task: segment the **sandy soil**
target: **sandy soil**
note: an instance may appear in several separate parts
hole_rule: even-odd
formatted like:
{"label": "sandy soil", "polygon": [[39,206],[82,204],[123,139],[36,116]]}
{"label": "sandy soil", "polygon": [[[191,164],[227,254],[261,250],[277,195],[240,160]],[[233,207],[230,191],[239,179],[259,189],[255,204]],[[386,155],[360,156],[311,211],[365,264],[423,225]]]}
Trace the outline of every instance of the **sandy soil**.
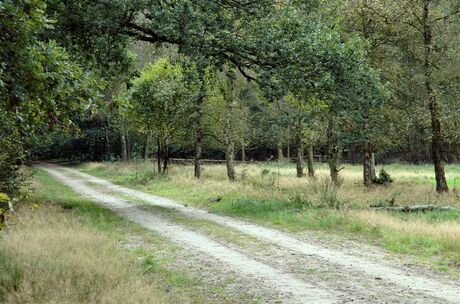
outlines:
{"label": "sandy soil", "polygon": [[[429,270],[418,267],[411,267],[411,263],[399,257],[389,258],[389,254],[377,248],[336,238],[332,238],[325,242],[308,235],[292,235],[288,233],[235,219],[210,213],[204,210],[185,206],[177,202],[113,184],[105,180],[71,169],[49,164],[38,165],[64,184],[69,186],[78,193],[86,196],[150,230],[155,231],[174,242],[206,255],[220,262],[228,270],[252,283],[243,287],[254,289],[254,294],[260,295],[263,302],[306,303],[460,303],[460,294],[459,281]],[[149,204],[175,210],[188,217],[209,221],[228,228],[231,231],[237,231],[259,241],[243,248],[232,243],[214,239],[205,233],[189,227],[175,223],[159,212],[146,209],[116,195],[116,194],[133,197]]]}

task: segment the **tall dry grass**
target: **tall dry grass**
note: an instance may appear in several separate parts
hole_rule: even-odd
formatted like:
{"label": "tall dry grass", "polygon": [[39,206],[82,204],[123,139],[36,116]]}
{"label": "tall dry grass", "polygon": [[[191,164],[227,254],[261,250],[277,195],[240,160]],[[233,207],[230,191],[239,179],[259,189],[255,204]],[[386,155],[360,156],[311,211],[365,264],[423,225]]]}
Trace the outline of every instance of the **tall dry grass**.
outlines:
{"label": "tall dry grass", "polygon": [[77,217],[56,206],[46,206],[39,208],[24,207],[19,210],[18,223],[12,226],[2,233],[0,252],[0,300],[5,303],[162,303],[161,297],[155,292],[155,287],[143,279],[140,269],[136,265],[132,264],[117,246],[116,240],[100,232],[84,226],[80,223]]}
{"label": "tall dry grass", "polygon": [[[308,177],[297,179],[294,164],[284,164],[250,163],[236,166],[237,182],[229,182],[226,173],[225,165],[203,165],[202,180],[196,180],[193,176],[193,165],[171,165],[169,172],[169,183],[180,188],[192,188],[217,194],[236,193],[260,199],[287,199],[294,196],[303,196],[309,200],[318,200],[317,182],[322,183],[328,178],[328,170],[324,165],[318,166],[316,171],[317,181],[312,181]],[[460,193],[456,190],[443,194],[436,193],[434,184],[429,182],[429,177],[433,175],[430,168],[425,166],[414,166],[394,165],[390,168],[386,168],[395,181],[391,185],[367,188],[363,186],[361,167],[356,165],[345,165],[345,169],[340,172],[344,182],[337,191],[337,198],[346,205],[350,205],[354,207],[365,207],[394,200],[397,205],[426,204],[455,205],[460,202]],[[130,162],[100,163],[87,163],[82,166],[91,173],[99,173],[108,178],[118,177],[122,178],[131,175],[146,176],[145,184],[155,183],[148,178],[153,171],[153,163],[140,161],[132,161]]]}
{"label": "tall dry grass", "polygon": [[450,250],[460,253],[460,226],[458,222],[446,221],[431,223],[419,218],[408,219],[395,217],[384,213],[380,213],[369,211],[352,211],[349,215],[360,220],[370,226],[377,227],[379,226],[399,232],[400,235],[426,237],[435,240],[446,246],[450,247]]}
{"label": "tall dry grass", "polygon": [[[188,203],[203,204],[215,211],[237,216],[251,217],[296,230],[305,228],[328,231],[342,231],[354,236],[366,236],[394,252],[421,256],[447,269],[455,268],[457,272],[460,262],[460,215],[458,211],[446,212],[431,212],[416,214],[406,214],[375,211],[370,210],[369,205],[387,205],[391,203],[398,205],[426,204],[459,205],[460,199],[457,191],[452,191],[446,194],[436,194],[434,184],[430,183],[431,168],[427,166],[394,165],[386,169],[396,181],[391,185],[366,188],[362,185],[361,167],[348,165],[340,172],[344,183],[338,188],[331,185],[327,169],[324,165],[317,170],[317,179],[297,178],[293,164],[256,164],[238,165],[236,169],[238,180],[229,183],[224,165],[204,165],[201,181],[193,178],[193,166],[173,165],[167,177],[148,179],[141,185],[129,178],[134,174],[148,177],[151,166],[136,162],[123,163],[83,163],[82,168],[90,173],[140,188],[145,191],[172,198]],[[459,168],[453,166],[451,177],[456,178]],[[217,204],[208,199],[221,196],[222,200]]]}

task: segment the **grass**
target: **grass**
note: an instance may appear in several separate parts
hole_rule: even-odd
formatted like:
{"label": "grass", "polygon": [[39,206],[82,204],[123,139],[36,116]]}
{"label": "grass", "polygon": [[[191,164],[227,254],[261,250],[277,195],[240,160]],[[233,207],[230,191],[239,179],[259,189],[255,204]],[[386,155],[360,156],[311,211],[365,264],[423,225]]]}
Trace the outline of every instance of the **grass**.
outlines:
{"label": "grass", "polygon": [[[299,179],[295,177],[295,168],[293,164],[283,164],[279,166],[274,163],[241,165],[236,167],[238,182],[228,184],[224,165],[205,165],[202,173],[203,181],[197,183],[193,177],[193,166],[171,166],[168,178],[158,178],[153,171],[153,163],[146,164],[141,161],[135,161],[128,163],[86,163],[78,167],[82,170],[92,174],[103,176],[119,184],[150,190],[165,196],[184,199],[195,204],[204,204],[208,198],[215,196],[232,197],[243,194],[261,199],[286,199],[296,196],[307,197],[309,201],[318,199],[318,192],[314,191],[314,185],[307,178]],[[366,208],[370,205],[387,201],[393,198],[398,205],[423,204],[456,205],[460,200],[460,195],[455,187],[449,194],[437,194],[433,185],[433,175],[432,168],[427,165],[385,165],[385,170],[390,173],[395,182],[389,186],[366,189],[362,186],[362,179],[361,166],[355,165],[345,165],[345,169],[341,171],[344,181],[337,194],[339,200],[355,207]],[[460,186],[460,165],[446,165],[448,182],[453,184],[458,179],[457,187]],[[325,164],[317,164],[317,171],[318,180],[322,182],[329,176]],[[177,187],[184,187],[182,191]],[[203,194],[203,188],[207,193]]]}
{"label": "grass", "polygon": [[131,264],[126,256],[118,249],[113,239],[105,234],[85,226],[76,218],[63,211],[59,206],[45,205],[39,208],[22,207],[19,211],[19,222],[2,236],[0,255],[0,297],[4,303],[161,303],[165,302],[162,295],[148,282],[139,274],[139,269]]}
{"label": "grass", "polygon": [[[62,185],[43,171],[37,171],[34,178],[35,197],[31,203],[25,204],[17,211],[17,222],[0,234],[0,302],[7,303],[207,303],[209,298],[216,299],[223,303],[239,301],[223,293],[219,295],[213,294],[210,287],[192,270],[181,264],[182,250],[148,231],[115,215],[111,212],[76,194],[69,188]],[[246,295],[237,295],[239,299]]]}
{"label": "grass", "polygon": [[[172,166],[168,176],[158,176],[153,173],[153,165],[135,161],[127,163],[90,163],[80,164],[78,168],[91,174],[106,178],[116,183],[205,208],[213,212],[244,218],[296,232],[308,229],[343,235],[347,237],[371,242],[398,253],[415,255],[441,269],[450,271],[456,274],[460,274],[460,211],[434,212],[407,214],[371,211],[368,205],[385,204],[394,197],[396,205],[431,204],[458,206],[459,198],[456,190],[440,195],[435,192],[432,182],[432,167],[425,165],[418,166],[397,164],[385,166],[385,170],[390,173],[395,182],[390,185],[365,189],[361,183],[361,166],[346,165],[342,173],[343,183],[340,188],[333,188],[328,181],[326,166],[317,166],[317,181],[296,178],[294,164],[250,164],[237,167],[238,181],[231,183],[227,181],[225,167],[220,165],[204,165],[202,181],[193,179],[193,166]],[[460,165],[451,165],[446,167],[448,180],[452,181],[460,177]]]}

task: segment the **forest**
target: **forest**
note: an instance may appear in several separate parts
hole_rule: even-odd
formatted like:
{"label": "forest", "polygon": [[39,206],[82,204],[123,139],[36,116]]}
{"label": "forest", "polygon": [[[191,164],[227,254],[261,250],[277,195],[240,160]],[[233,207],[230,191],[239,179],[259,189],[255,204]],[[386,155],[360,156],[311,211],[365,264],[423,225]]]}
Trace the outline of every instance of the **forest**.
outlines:
{"label": "forest", "polygon": [[[374,304],[384,288],[383,301],[419,302],[414,293],[427,291],[428,303],[455,303],[460,295],[454,288],[460,274],[460,207],[457,181],[460,176],[460,2],[456,0],[78,0],[0,0],[0,223],[0,244],[0,301],[11,303],[50,303],[68,297],[72,303],[275,303],[336,303],[336,299]],[[230,242],[223,250],[257,239],[304,253],[311,244],[329,263],[302,270],[308,278],[297,285],[291,271],[269,261],[262,265],[240,249],[220,255],[202,248],[198,239],[204,235],[211,242]],[[236,283],[229,283],[225,273],[195,281],[196,265],[206,263],[176,252],[168,241],[141,241],[146,244],[129,253],[112,248],[118,239],[140,234],[144,237],[147,229],[220,260],[239,254],[222,270],[245,269]],[[390,254],[416,258],[416,274],[397,264],[388,266],[360,263],[354,251],[327,254],[320,239],[332,237],[331,243],[358,242],[350,246],[364,252],[369,244]],[[342,261],[348,261],[362,273],[362,284],[370,284],[371,291],[339,289],[347,280],[332,282],[311,269],[324,269],[333,264],[338,276],[346,276]],[[153,221],[177,224],[175,231],[149,226],[133,213],[116,208],[125,203],[142,206]],[[398,298],[386,288],[409,281],[412,285]],[[301,239],[310,245],[300,250],[290,239],[300,233],[317,233]],[[47,287],[63,275],[72,278],[75,289],[63,281],[52,293]],[[316,295],[303,283],[317,281],[326,289]],[[417,281],[432,276],[420,270],[435,271],[439,281],[425,281],[423,291]],[[64,268],[46,266],[54,260],[75,265]],[[89,257],[103,251],[105,263],[98,264]],[[64,236],[73,235],[69,251],[62,249]],[[273,289],[267,287],[282,278],[291,283]],[[182,239],[187,232],[199,234],[194,242]],[[257,276],[267,283],[246,282],[249,276]],[[285,262],[309,265],[305,257]],[[380,285],[369,277],[381,277],[389,286]],[[73,259],[71,249],[88,259]],[[250,232],[243,221],[259,226]],[[37,283],[39,272],[47,274],[43,282]],[[380,258],[369,255],[367,259],[380,264]],[[182,263],[165,261],[172,255]],[[42,238],[54,245],[40,246]],[[402,272],[392,276],[390,266]],[[157,252],[150,257],[147,247]],[[276,229],[284,232],[280,241]]]}
{"label": "forest", "polygon": [[99,2],[95,5],[82,1],[68,4],[57,1],[7,1],[2,4],[2,156],[2,192],[11,193],[14,189],[17,164],[29,159],[123,160],[155,157],[162,162],[159,171],[165,172],[170,158],[194,159],[196,177],[200,178],[200,159],[225,159],[229,178],[234,179],[234,159],[244,161],[291,160],[297,163],[297,176],[302,177],[305,157],[309,176],[314,176],[313,159],[327,162],[331,178],[337,183],[342,162],[363,163],[363,183],[369,187],[377,178],[374,168],[375,161],[385,164],[393,162],[433,163],[437,192],[448,191],[443,163],[456,163],[460,152],[460,142],[458,134],[459,44],[458,4],[453,1],[439,3],[406,1],[405,5],[384,1],[222,1],[168,4],[145,1]]}

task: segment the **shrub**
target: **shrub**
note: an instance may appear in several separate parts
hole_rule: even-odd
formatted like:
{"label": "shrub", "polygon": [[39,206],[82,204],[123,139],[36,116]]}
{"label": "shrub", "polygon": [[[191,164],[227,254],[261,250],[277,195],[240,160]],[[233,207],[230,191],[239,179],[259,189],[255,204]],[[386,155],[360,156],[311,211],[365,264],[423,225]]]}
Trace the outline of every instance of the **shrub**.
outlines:
{"label": "shrub", "polygon": [[378,184],[385,185],[393,182],[393,180],[390,175],[389,173],[388,173],[382,168],[379,173],[379,177],[374,179],[373,182],[373,183]]}

